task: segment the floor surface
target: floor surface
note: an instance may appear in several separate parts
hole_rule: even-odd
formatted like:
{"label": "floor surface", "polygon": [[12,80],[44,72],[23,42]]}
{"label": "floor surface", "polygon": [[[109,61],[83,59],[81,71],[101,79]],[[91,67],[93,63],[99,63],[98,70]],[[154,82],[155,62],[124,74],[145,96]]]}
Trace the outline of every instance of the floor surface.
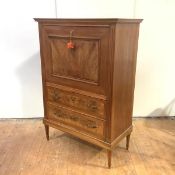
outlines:
{"label": "floor surface", "polygon": [[121,141],[113,152],[112,159],[112,165],[111,169],[107,169],[107,156],[105,150],[80,140],[54,129],[50,129],[50,141],[46,141],[44,127],[41,120],[29,120],[0,120],[0,175],[175,175],[175,120],[167,119],[134,119],[133,122],[134,129],[131,138],[129,152],[125,148],[125,139]]}

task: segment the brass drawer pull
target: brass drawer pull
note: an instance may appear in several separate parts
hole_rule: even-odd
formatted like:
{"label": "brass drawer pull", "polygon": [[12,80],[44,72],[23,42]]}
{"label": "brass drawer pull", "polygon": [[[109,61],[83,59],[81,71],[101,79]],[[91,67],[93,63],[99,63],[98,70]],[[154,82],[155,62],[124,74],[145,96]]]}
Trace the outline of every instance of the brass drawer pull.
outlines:
{"label": "brass drawer pull", "polygon": [[97,128],[97,125],[95,121],[88,120],[86,124],[87,127],[90,128]]}
{"label": "brass drawer pull", "polygon": [[98,128],[98,127],[96,123],[96,122],[89,120],[85,120],[83,119],[80,121],[82,125],[88,128]]}
{"label": "brass drawer pull", "polygon": [[94,124],[87,124],[87,127],[90,128],[97,128],[97,126],[94,122]]}
{"label": "brass drawer pull", "polygon": [[90,104],[89,102],[87,106],[88,106],[89,109],[90,107],[90,110],[95,111],[98,109],[96,101],[90,101]]}
{"label": "brass drawer pull", "polygon": [[62,110],[55,110],[54,115],[58,116],[56,117],[64,118],[64,114],[60,111]]}
{"label": "brass drawer pull", "polygon": [[71,102],[75,103],[76,99],[76,97],[75,96],[71,96],[71,98],[70,96]]}
{"label": "brass drawer pull", "polygon": [[79,117],[75,116],[70,116],[69,118],[74,121],[78,121],[79,119]]}
{"label": "brass drawer pull", "polygon": [[56,91],[54,91],[53,94],[52,99],[53,97],[53,101],[57,101],[61,98],[58,92]]}

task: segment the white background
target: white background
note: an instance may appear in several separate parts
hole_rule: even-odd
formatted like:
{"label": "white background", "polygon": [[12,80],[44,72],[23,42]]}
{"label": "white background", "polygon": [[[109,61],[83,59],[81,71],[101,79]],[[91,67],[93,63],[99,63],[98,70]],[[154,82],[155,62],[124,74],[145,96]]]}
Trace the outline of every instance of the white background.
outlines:
{"label": "white background", "polygon": [[28,1],[18,0],[2,0],[0,7],[0,56],[0,118],[18,118],[43,117],[41,77],[38,32],[37,24],[33,19],[34,17],[51,18],[102,18],[142,18],[145,20],[141,23],[139,43],[136,81],[134,111],[134,116],[175,116],[175,0],[56,0],[32,0]]}

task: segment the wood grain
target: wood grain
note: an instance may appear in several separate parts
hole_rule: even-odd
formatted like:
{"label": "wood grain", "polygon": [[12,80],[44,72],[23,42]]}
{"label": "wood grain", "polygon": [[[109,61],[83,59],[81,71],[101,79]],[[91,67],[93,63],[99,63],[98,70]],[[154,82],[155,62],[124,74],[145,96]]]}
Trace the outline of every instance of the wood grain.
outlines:
{"label": "wood grain", "polygon": [[90,174],[97,175],[101,174],[106,175],[153,175],[174,175],[175,169],[175,139],[174,135],[175,131],[175,120],[165,119],[136,119],[133,121],[134,129],[131,136],[130,147],[128,152],[125,148],[125,139],[113,150],[112,164],[110,169],[107,168],[106,150],[100,148],[66,134],[60,131],[51,128],[50,133],[50,141],[48,142],[45,138],[44,127],[41,120],[8,120],[0,121],[0,126],[1,130],[0,137],[0,175],[29,175],[33,174],[42,175],[58,175],[62,174],[67,175],[73,175]]}
{"label": "wood grain", "polygon": [[64,37],[66,38],[60,37],[53,37],[50,39],[51,45],[52,55],[53,75],[58,77],[60,76],[63,78],[70,78],[91,82],[99,83],[99,74],[98,70],[99,62],[99,44],[98,40],[89,40],[81,38],[82,39],[78,39],[74,37],[71,39],[74,45],[75,45],[73,49],[69,49],[67,48],[67,44],[69,41],[69,37]]}

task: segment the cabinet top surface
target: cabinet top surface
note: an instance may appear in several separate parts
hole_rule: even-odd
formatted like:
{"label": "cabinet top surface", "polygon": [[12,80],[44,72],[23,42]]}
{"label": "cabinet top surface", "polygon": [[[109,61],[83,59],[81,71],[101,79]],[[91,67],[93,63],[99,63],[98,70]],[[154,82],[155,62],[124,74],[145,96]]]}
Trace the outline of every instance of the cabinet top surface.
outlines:
{"label": "cabinet top surface", "polygon": [[77,19],[79,18],[74,19],[68,18],[34,18],[34,20],[40,23],[58,23],[73,22],[83,23],[84,22],[99,23],[139,23],[144,19],[133,19],[117,18],[81,18]]}

